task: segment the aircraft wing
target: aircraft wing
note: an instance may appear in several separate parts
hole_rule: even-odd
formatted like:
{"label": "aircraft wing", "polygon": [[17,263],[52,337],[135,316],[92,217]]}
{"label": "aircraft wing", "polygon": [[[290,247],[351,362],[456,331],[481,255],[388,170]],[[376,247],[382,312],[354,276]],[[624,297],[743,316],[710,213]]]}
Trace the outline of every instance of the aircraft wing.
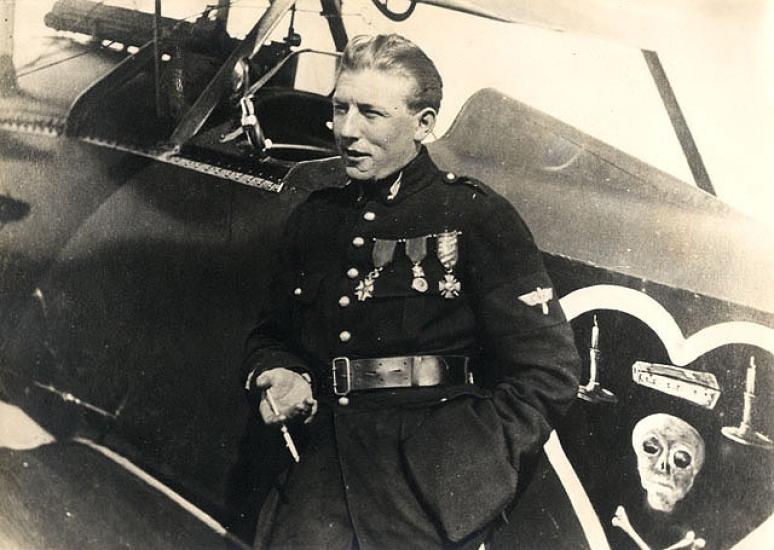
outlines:
{"label": "aircraft wing", "polygon": [[492,89],[478,91],[465,105],[447,134],[430,146],[431,153],[444,168],[481,178],[511,200],[530,226],[542,250],[595,266],[765,311],[774,313],[774,293],[770,293],[770,274],[774,269],[770,245],[765,241],[766,228],[724,204],[721,200],[650,166],[566,124]]}
{"label": "aircraft wing", "polygon": [[[222,550],[245,548],[213,520],[130,463],[104,447],[85,441],[67,441],[25,450],[0,448],[0,484],[3,488],[3,499],[0,505],[0,545],[4,548],[106,548],[115,547],[168,549],[191,548]],[[177,500],[177,507],[169,500]]]}
{"label": "aircraft wing", "polygon": [[764,19],[767,1],[759,0],[732,5],[715,0],[627,0],[555,0],[551,2],[539,2],[519,0],[418,0],[418,2],[499,20],[525,24],[554,30],[594,35],[640,48],[657,51],[666,46],[673,46],[677,36],[694,26],[697,20],[709,20],[715,18],[727,22],[729,17],[734,15],[734,10],[757,10]]}

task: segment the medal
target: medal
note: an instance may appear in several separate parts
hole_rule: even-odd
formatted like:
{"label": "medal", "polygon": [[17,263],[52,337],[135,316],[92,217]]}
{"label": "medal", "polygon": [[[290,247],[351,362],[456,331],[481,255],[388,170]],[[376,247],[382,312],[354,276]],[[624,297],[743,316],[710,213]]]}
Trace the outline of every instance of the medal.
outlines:
{"label": "medal", "polygon": [[412,281],[412,288],[420,293],[424,293],[430,288],[425,278],[417,278]]}
{"label": "medal", "polygon": [[355,293],[359,301],[364,301],[373,296],[374,284],[374,279],[378,277],[379,272],[374,270],[366,276],[366,278],[361,281],[356,285],[355,289]]}
{"label": "medal", "polygon": [[359,301],[365,301],[373,296],[375,281],[379,276],[381,272],[392,260],[397,242],[393,240],[375,239],[374,246],[372,252],[372,258],[375,269],[370,272],[363,280],[359,282],[355,288],[355,293]]}
{"label": "medal", "polygon": [[453,270],[458,260],[458,231],[447,231],[436,236],[436,251],[438,259],[444,267],[446,272],[443,280],[438,282],[439,291],[444,298],[449,299],[455,298],[460,295],[461,285],[460,281],[456,279]]}
{"label": "medal", "polygon": [[461,289],[461,284],[452,273],[448,273],[444,276],[444,280],[438,282],[439,291],[445,298],[450,299],[457,297]]}
{"label": "medal", "polygon": [[417,237],[418,238],[407,239],[405,244],[406,254],[412,262],[412,272],[413,278],[411,287],[418,292],[425,293],[429,287],[421,263],[427,254],[427,236]]}
{"label": "medal", "polygon": [[423,268],[419,264],[412,267],[413,278],[411,286],[413,289],[421,293],[424,293],[428,290],[429,286],[426,279],[423,277],[425,276]]}

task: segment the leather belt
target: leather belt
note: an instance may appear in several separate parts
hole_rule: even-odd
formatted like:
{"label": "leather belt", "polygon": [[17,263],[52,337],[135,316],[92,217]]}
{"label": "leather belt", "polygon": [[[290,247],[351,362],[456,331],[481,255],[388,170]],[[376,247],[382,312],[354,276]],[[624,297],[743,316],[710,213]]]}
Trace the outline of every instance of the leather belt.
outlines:
{"label": "leather belt", "polygon": [[463,384],[471,382],[468,366],[469,357],[459,355],[418,355],[377,358],[351,359],[347,357],[337,357],[332,360],[333,393],[338,396],[345,396],[353,391],[378,389],[436,386],[440,385]]}

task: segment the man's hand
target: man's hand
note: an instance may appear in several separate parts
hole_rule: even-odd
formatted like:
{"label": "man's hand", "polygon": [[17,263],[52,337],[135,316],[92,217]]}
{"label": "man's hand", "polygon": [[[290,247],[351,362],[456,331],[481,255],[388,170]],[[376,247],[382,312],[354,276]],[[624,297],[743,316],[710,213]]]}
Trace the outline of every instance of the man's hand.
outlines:
{"label": "man's hand", "polygon": [[[285,422],[290,419],[305,417],[304,423],[310,423],[317,411],[317,401],[313,398],[311,386],[307,380],[296,372],[283,368],[274,368],[260,374],[255,381],[255,386],[264,390],[259,407],[260,414],[267,425],[272,425]],[[277,414],[274,413],[266,397],[266,391],[270,391],[277,408]]]}

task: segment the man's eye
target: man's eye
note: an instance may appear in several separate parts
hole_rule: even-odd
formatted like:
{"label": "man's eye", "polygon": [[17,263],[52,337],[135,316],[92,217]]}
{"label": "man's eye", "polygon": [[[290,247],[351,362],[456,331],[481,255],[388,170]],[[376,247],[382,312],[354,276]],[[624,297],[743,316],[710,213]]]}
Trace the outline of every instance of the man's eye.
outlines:
{"label": "man's eye", "polygon": [[345,105],[335,104],[334,103],[333,110],[334,112],[340,114],[346,113],[347,109]]}
{"label": "man's eye", "polygon": [[381,113],[379,111],[371,110],[367,110],[363,113],[366,118],[373,119],[381,117]]}

